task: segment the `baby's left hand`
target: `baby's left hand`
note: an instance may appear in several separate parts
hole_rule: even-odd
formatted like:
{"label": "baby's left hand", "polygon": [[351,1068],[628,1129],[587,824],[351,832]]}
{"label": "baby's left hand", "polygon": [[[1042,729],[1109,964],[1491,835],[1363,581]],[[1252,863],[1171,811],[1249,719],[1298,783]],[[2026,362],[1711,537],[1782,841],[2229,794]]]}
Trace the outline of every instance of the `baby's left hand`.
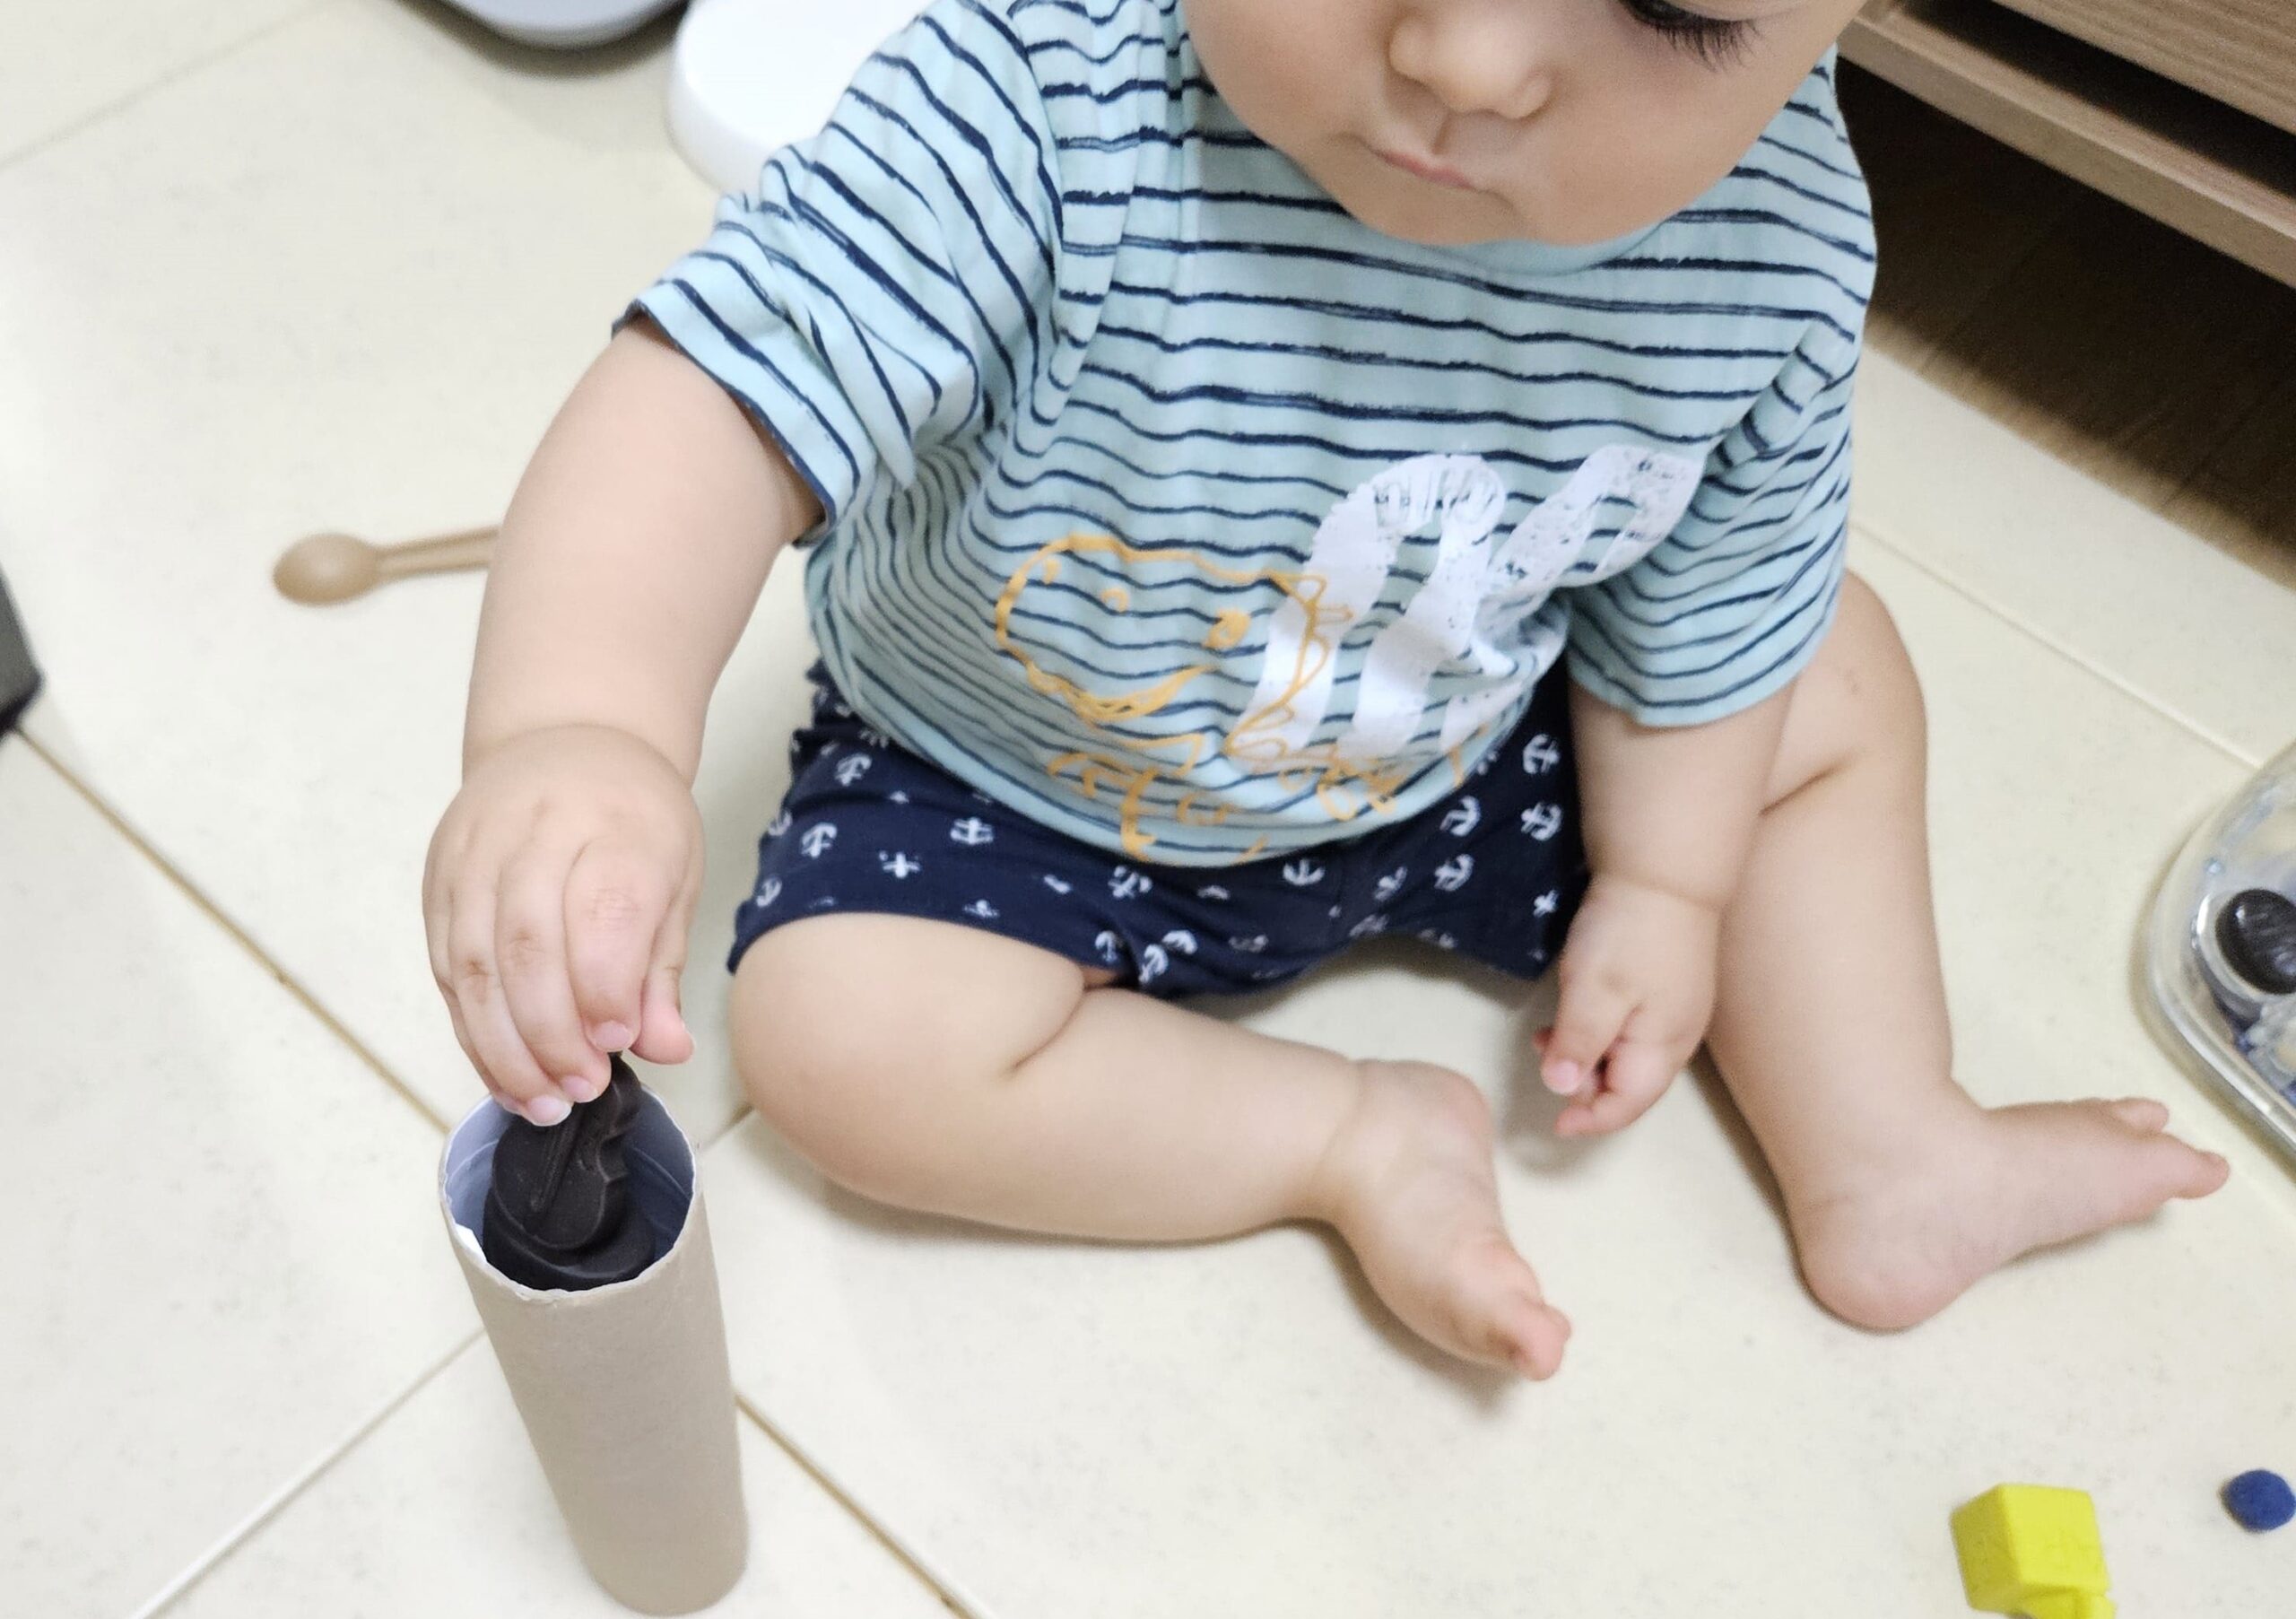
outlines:
{"label": "baby's left hand", "polygon": [[1720,917],[1716,909],[1656,887],[1597,874],[1570,928],[1558,967],[1560,1001],[1554,1027],[1542,1035],[1542,1077],[1551,1090],[1573,1099],[1558,1118],[1556,1133],[1567,1136],[1613,1133],[1635,1120],[1657,1100],[1704,1039],[1713,1009]]}

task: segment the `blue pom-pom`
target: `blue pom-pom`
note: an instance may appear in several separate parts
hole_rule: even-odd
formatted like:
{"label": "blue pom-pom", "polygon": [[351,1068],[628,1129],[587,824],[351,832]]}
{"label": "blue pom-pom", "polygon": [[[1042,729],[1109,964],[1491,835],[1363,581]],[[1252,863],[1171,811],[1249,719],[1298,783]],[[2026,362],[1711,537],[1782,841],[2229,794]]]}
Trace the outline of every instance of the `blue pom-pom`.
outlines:
{"label": "blue pom-pom", "polygon": [[2262,1468],[2241,1474],[2225,1484],[2221,1498],[2232,1517],[2246,1529],[2257,1532],[2277,1529],[2296,1519],[2296,1493],[2280,1475]]}

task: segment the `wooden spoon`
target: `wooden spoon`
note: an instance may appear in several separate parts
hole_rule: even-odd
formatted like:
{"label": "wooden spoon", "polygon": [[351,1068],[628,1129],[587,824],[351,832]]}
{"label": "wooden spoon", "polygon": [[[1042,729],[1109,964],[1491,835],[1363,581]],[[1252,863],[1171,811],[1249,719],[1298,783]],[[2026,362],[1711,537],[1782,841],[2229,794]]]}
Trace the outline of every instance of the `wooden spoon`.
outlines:
{"label": "wooden spoon", "polygon": [[359,537],[337,533],[314,534],[298,542],[281,557],[272,575],[277,589],[289,599],[306,605],[329,605],[353,599],[382,583],[406,577],[484,567],[490,561],[498,528],[491,527],[388,545],[378,545]]}

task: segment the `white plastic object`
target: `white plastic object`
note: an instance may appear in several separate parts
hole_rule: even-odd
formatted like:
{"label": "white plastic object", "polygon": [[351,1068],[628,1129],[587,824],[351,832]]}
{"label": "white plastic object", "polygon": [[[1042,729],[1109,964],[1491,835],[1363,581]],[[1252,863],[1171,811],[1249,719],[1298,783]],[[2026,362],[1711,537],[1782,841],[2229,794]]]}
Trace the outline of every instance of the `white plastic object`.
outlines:
{"label": "white plastic object", "polygon": [[876,48],[917,15],[920,0],[844,0],[831,5],[813,0],[695,0],[679,28],[674,49],[667,115],[672,138],[690,165],[720,191],[746,191],[755,184],[761,163],[773,151],[820,130],[856,72]]}
{"label": "white plastic object", "polygon": [[2157,896],[2146,941],[2147,975],[2154,1003],[2170,1027],[2200,1060],[2206,1075],[2296,1165],[2296,995],[2270,996],[2241,979],[2216,945],[2215,923],[2226,902],[2246,889],[2267,889],[2296,900],[2296,745],[2278,755],[2231,801],[2200,826],[2171,867]]}
{"label": "white plastic object", "polygon": [[579,49],[604,44],[633,32],[678,4],[680,0],[448,0],[453,4],[497,32],[521,43],[554,49]]}

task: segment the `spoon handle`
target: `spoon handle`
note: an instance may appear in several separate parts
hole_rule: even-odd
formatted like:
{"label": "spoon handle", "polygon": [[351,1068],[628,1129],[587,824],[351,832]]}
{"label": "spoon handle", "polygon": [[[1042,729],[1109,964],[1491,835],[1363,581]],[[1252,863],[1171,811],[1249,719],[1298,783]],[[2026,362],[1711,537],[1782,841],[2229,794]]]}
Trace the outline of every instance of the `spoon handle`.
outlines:
{"label": "spoon handle", "polygon": [[377,547],[379,579],[391,579],[485,566],[491,560],[498,528],[490,527]]}

